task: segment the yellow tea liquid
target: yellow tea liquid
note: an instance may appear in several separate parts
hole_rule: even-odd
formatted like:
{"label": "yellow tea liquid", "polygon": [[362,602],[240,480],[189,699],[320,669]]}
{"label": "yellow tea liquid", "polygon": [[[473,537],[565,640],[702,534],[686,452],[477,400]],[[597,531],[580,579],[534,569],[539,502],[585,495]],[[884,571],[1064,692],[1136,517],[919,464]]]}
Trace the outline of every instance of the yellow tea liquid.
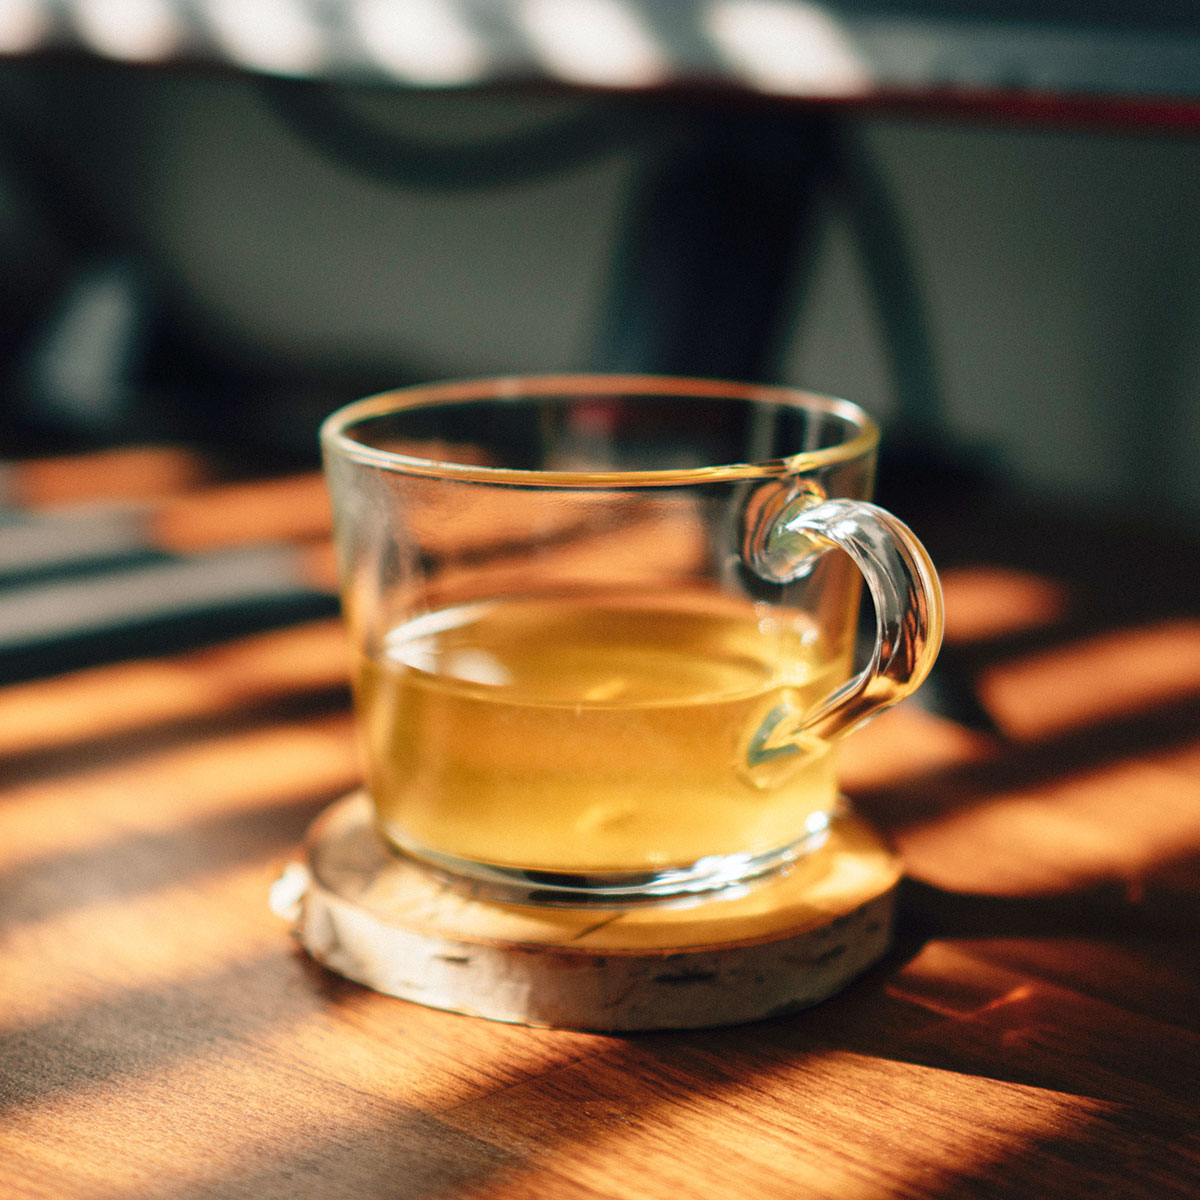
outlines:
{"label": "yellow tea liquid", "polygon": [[381,829],[399,846],[493,865],[572,873],[656,870],[690,865],[707,856],[775,851],[804,837],[807,818],[832,806],[836,787],[831,749],[754,754],[783,705],[799,713],[824,697],[848,674],[848,663],[825,658],[804,619],[716,597],[646,603],[616,596],[582,597],[552,596],[469,604],[421,616],[387,635],[380,658],[362,661],[356,687],[365,735],[369,784]]}

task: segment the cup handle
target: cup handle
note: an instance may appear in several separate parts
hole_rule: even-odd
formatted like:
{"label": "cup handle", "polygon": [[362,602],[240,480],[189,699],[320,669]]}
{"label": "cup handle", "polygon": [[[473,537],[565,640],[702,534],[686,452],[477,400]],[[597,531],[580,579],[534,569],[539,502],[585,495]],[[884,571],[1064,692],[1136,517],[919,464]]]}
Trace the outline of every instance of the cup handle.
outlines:
{"label": "cup handle", "polygon": [[765,528],[749,565],[769,582],[786,583],[804,577],[824,554],[838,547],[850,556],[866,580],[875,610],[876,635],[873,653],[864,669],[794,724],[797,714],[790,714],[790,728],[781,740],[777,731],[768,735],[770,743],[789,742],[798,747],[812,739],[825,741],[842,736],[916,690],[929,673],[941,645],[944,620],[942,593],[936,570],[924,546],[903,522],[877,505],[853,499],[817,499],[807,493],[791,501]]}

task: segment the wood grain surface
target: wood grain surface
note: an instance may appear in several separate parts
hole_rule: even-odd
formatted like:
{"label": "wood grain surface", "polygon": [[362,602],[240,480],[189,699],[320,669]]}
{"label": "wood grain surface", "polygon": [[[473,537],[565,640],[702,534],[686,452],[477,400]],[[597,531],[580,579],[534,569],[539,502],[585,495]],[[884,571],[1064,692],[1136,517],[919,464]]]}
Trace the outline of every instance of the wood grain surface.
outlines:
{"label": "wood grain surface", "polygon": [[[846,748],[844,785],[861,812],[891,835],[906,861],[895,950],[839,996],[803,1013],[731,1029],[615,1036],[525,1028],[441,1012],[372,992],[314,965],[267,906],[267,891],[317,813],[358,782],[339,626],[325,618],[30,679],[0,689],[0,1196],[61,1198],[375,1197],[561,1200],[714,1198],[1193,1197],[1200,1193],[1200,627],[1194,589],[1197,543],[1179,534],[1047,515],[979,500],[899,513],[925,535],[944,574],[950,619],[943,671],[921,704],[908,702],[855,736]],[[215,544],[221,522],[314,542],[314,507],[267,519],[302,483],[241,485],[236,506],[187,503],[219,483],[169,457],[157,511],[190,514],[189,545]],[[95,489],[121,490],[106,460]],[[70,474],[72,504],[83,500],[79,471]]]}

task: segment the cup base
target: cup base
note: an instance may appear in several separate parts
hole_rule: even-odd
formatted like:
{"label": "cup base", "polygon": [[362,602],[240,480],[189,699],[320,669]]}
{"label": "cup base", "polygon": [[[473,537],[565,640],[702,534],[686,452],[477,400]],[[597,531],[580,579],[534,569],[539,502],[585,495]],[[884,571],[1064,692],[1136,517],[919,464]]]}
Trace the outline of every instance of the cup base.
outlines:
{"label": "cup base", "polygon": [[829,837],[830,815],[822,813],[811,819],[803,836],[785,846],[758,854],[742,853],[708,856],[686,866],[652,870],[593,872],[566,872],[513,868],[472,861],[398,844],[393,848],[472,899],[504,904],[580,908],[628,908],[649,905],[675,905],[742,895],[747,888],[789,868],[824,845]]}

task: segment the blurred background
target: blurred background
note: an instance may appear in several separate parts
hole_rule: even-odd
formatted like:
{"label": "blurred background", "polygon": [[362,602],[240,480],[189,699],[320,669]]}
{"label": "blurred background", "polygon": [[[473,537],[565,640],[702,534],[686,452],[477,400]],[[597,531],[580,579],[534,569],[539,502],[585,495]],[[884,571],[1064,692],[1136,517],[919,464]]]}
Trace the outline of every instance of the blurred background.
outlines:
{"label": "blurred background", "polygon": [[899,467],[1002,481],[1032,496],[1194,525],[1200,518],[1200,27],[1190,5],[1133,5],[677,3],[288,2],[170,4],[163,0],[5,0],[0,11],[0,430],[9,455],[146,439],[209,442],[271,465],[315,463],[317,421],[341,401],[388,386],[448,376],[603,368],[687,371],[784,381],[853,398],[883,418]]}

